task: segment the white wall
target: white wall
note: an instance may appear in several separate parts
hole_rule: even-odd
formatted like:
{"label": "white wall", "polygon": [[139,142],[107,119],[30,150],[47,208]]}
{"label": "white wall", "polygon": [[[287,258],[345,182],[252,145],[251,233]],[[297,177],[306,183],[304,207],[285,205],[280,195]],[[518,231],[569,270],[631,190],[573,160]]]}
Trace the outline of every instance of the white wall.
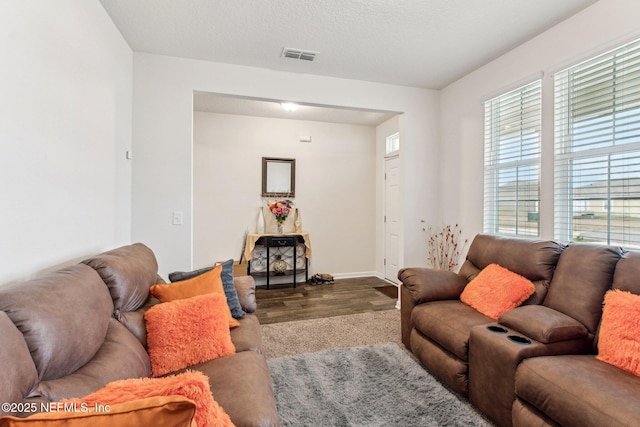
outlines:
{"label": "white wall", "polygon": [[600,0],[595,4],[526,43],[448,86],[441,92],[441,176],[442,182],[441,201],[445,223],[459,223],[467,236],[471,237],[483,229],[483,109],[482,100],[513,88],[515,84],[524,83],[543,72],[543,118],[540,220],[541,238],[553,239],[553,83],[552,76],[554,72],[640,36],[640,2],[636,0]]}
{"label": "white wall", "polygon": [[[376,236],[374,232],[376,215],[375,146],[375,128],[368,126],[218,114],[195,112],[194,120],[194,267],[200,267],[231,258],[238,259],[242,250],[242,239],[244,231],[255,232],[257,211],[264,204],[261,194],[262,157],[282,157],[296,159],[296,194],[293,205],[300,211],[304,231],[309,233],[312,246],[310,273],[320,272],[338,275],[372,273],[375,269]],[[312,143],[299,142],[299,135],[311,135]]]}
{"label": "white wall", "polygon": [[[366,82],[276,71],[147,54],[134,54],[134,99],[133,103],[134,143],[132,232],[133,240],[146,242],[155,252],[159,261],[161,275],[194,267],[192,240],[193,216],[192,204],[193,184],[192,153],[193,91],[199,91],[271,99],[285,99],[302,103],[404,112],[400,120],[400,129],[404,137],[402,164],[404,226],[405,224],[404,261],[405,265],[422,265],[424,256],[423,242],[420,235],[420,220],[439,217],[437,140],[438,94],[434,91]],[[184,211],[185,220],[183,225],[171,225],[172,211]],[[305,209],[303,216],[311,214]]]}
{"label": "white wall", "polygon": [[131,145],[132,79],[132,52],[98,1],[75,0],[5,1],[0,3],[0,136],[0,260],[0,284],[23,280],[42,271],[130,241],[130,164],[125,159],[125,151]]}

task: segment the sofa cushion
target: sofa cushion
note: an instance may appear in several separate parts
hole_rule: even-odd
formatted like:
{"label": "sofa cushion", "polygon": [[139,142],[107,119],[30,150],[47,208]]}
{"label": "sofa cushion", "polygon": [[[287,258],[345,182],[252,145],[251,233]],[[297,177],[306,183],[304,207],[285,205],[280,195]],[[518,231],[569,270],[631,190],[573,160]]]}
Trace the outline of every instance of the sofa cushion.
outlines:
{"label": "sofa cushion", "polygon": [[239,326],[238,321],[233,317],[226,301],[226,295],[225,295],[221,278],[222,266],[218,266],[213,269],[205,273],[184,281],[174,282],[170,284],[158,284],[151,287],[150,290],[153,295],[163,303],[192,297],[209,293],[217,293],[225,296],[225,305],[228,316],[229,327],[235,327]]}
{"label": "sofa cushion", "polygon": [[239,320],[241,326],[230,330],[231,339],[236,349],[236,352],[247,351],[251,351],[262,352],[263,344],[259,321],[256,315],[252,314],[248,314]]}
{"label": "sofa cushion", "polygon": [[607,290],[611,287],[616,266],[621,257],[622,252],[620,248],[596,245],[575,243],[568,246],[561,254],[547,296],[542,304],[565,314],[577,320],[587,327],[590,333],[594,335],[602,313],[602,301]]}
{"label": "sofa cushion", "polygon": [[516,370],[515,386],[516,396],[536,408],[561,425],[593,426],[636,425],[640,417],[640,382],[636,376],[603,362],[598,361],[593,355],[570,355],[566,356],[550,356],[530,358],[523,361]]}
{"label": "sofa cushion", "polygon": [[[163,396],[135,400],[119,404],[111,405],[107,408],[86,407],[79,405],[77,411],[64,410],[64,406],[60,405],[60,410],[36,414],[26,418],[10,417],[0,419],[0,427],[12,427],[16,426],[35,427],[84,427],[89,425],[93,427],[146,426],[157,425],[159,419],[163,420],[163,425],[178,427],[192,427],[192,423],[196,409],[195,403],[191,400],[181,396]],[[57,408],[55,403],[52,408]]]}
{"label": "sofa cushion", "polygon": [[436,301],[419,305],[412,310],[411,320],[416,330],[465,362],[468,360],[468,344],[471,328],[478,325],[491,324],[493,320],[467,305],[459,301],[451,300],[447,301]]}
{"label": "sofa cushion", "polygon": [[550,281],[553,276],[555,267],[559,257],[563,250],[563,246],[553,241],[541,241],[526,239],[480,234],[474,238],[467,254],[467,261],[471,262],[475,267],[482,270],[490,264],[496,263],[533,281],[544,280]]}
{"label": "sofa cushion", "polygon": [[[212,396],[207,376],[199,372],[188,371],[177,375],[173,375],[161,378],[136,378],[123,380],[110,383],[103,388],[91,394],[78,399],[67,400],[63,402],[71,402],[84,403],[91,406],[97,404],[117,404],[149,397],[179,395],[194,401],[196,406],[195,419],[197,426],[232,426],[229,417]],[[244,404],[251,400],[245,400]]]}
{"label": "sofa cushion", "polygon": [[581,339],[588,336],[588,331],[584,325],[572,318],[564,314],[544,306],[536,305],[529,305],[516,308],[503,314],[499,319],[500,324],[513,329],[539,342],[546,344],[569,340]]}
{"label": "sofa cushion", "polygon": [[618,290],[607,291],[605,296],[603,314],[599,332],[598,352],[597,359],[615,366],[635,375],[640,375],[640,295],[636,295],[629,292]]}
{"label": "sofa cushion", "polygon": [[640,280],[637,279],[640,277],[640,252],[626,252],[616,265],[612,288],[630,292],[635,294],[640,295]]}
{"label": "sofa cushion", "polygon": [[103,344],[95,355],[88,363],[69,375],[56,379],[40,382],[35,390],[29,397],[42,396],[51,401],[57,401],[62,399],[76,397],[92,393],[110,382],[131,377],[144,377],[149,376],[151,367],[149,356],[138,340],[120,323],[112,318],[109,323],[109,327]]}
{"label": "sofa cushion", "polygon": [[96,270],[108,288],[112,298],[115,311],[134,311],[141,307],[148,299],[150,286],[157,282],[158,265],[153,251],[142,243],[137,243],[105,252],[83,261],[83,262]]}
{"label": "sofa cushion", "polygon": [[[0,311],[0,350],[0,360],[2,360],[3,368],[2,381],[0,381],[0,402],[9,402],[13,403],[22,402],[23,398],[31,391],[37,381],[38,375],[33,361],[26,343],[22,334],[11,321],[6,313]],[[0,407],[0,416],[13,413],[14,412],[3,411]]]}
{"label": "sofa cushion", "polygon": [[541,304],[546,295],[556,264],[564,246],[552,241],[543,241],[509,237],[504,237],[482,234],[478,234],[470,245],[466,260],[461,267],[459,274],[471,281],[489,264],[496,263],[532,281],[535,286],[535,293],[523,304]]}
{"label": "sofa cushion", "polygon": [[460,300],[466,304],[474,308],[486,316],[496,319],[505,312],[519,306],[523,302],[535,291],[534,285],[527,279],[497,264],[490,264],[481,271],[465,288],[460,296]]}
{"label": "sofa cushion", "polygon": [[[268,365],[264,356],[252,351],[246,351],[229,356],[208,361],[188,368],[189,370],[200,371],[208,377],[211,391],[216,401],[230,417],[233,423],[238,426],[280,426],[280,419],[278,414]],[[250,409],[246,403],[250,401]]]}
{"label": "sofa cushion", "polygon": [[106,287],[96,272],[86,265],[80,264],[45,275],[39,278],[0,289],[0,310],[5,312],[22,333],[37,369],[40,380],[54,379],[71,374],[91,360],[103,343],[113,310],[113,303]]}
{"label": "sofa cushion", "polygon": [[114,314],[114,318],[124,325],[140,342],[145,348],[147,345],[146,324],[144,320],[144,314],[152,307],[160,303],[158,299],[150,295],[148,301],[141,307],[138,310],[130,312],[121,311]]}
{"label": "sofa cushion", "polygon": [[207,360],[229,355],[235,353],[235,348],[231,340],[228,325],[228,310],[224,296],[217,293],[206,294],[156,305],[146,312],[148,350],[151,361],[152,376],[160,376]]}
{"label": "sofa cushion", "polygon": [[237,291],[239,302],[242,308],[245,313],[254,313],[257,309],[257,305],[255,297],[255,291],[256,287],[255,282],[252,276],[247,275],[243,276],[238,276],[234,277],[234,282]]}

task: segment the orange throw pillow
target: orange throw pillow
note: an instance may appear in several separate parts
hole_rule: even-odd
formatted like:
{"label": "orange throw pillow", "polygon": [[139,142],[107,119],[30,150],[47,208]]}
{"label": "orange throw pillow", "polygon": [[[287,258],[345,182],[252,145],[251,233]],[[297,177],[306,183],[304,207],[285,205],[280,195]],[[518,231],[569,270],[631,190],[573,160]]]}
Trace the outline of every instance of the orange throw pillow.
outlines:
{"label": "orange throw pillow", "polygon": [[202,362],[235,353],[235,347],[231,340],[227,319],[228,309],[224,295],[212,293],[155,305],[146,312],[144,316],[146,322],[148,351],[151,362],[152,376],[159,376]]}
{"label": "orange throw pillow", "polygon": [[[229,416],[219,404],[213,398],[209,385],[208,377],[200,372],[188,371],[181,374],[159,378],[138,378],[115,381],[108,384],[103,388],[82,398],[66,400],[62,402],[73,402],[84,403],[90,406],[97,404],[102,405],[113,405],[147,397],[176,395],[183,396],[195,402],[196,409],[195,414],[195,420],[198,427],[211,426],[233,426]],[[157,423],[139,424],[140,425],[154,425]]]}
{"label": "orange throw pillow", "polygon": [[94,404],[84,406],[85,403],[65,404],[56,402],[50,403],[50,408],[55,408],[55,412],[45,412],[32,415],[26,418],[8,416],[0,418],[0,427],[17,427],[21,426],[34,427],[50,427],[54,426],[75,427],[83,427],[87,426],[96,427],[131,426],[148,426],[157,425],[159,418],[167,425],[178,427],[191,427],[196,408],[195,402],[182,396],[174,395],[138,399],[118,404],[107,404],[99,403],[100,410]]}
{"label": "orange throw pillow", "polygon": [[151,286],[150,291],[160,302],[170,302],[180,299],[184,299],[208,293],[218,293],[225,296],[225,305],[227,308],[229,323],[229,327],[233,328],[241,325],[237,320],[233,318],[227,304],[222,281],[221,279],[222,265],[220,265],[208,272],[190,279],[169,284],[159,284]]}
{"label": "orange throw pillow", "polygon": [[611,290],[605,295],[602,319],[599,332],[597,359],[615,366],[640,377],[640,296],[629,292],[618,290]]}
{"label": "orange throw pillow", "polygon": [[460,297],[462,302],[472,307],[483,314],[494,319],[498,319],[503,313],[519,306],[530,296],[534,293],[535,287],[531,281],[497,264],[490,264],[485,268],[472,280],[467,284]]}

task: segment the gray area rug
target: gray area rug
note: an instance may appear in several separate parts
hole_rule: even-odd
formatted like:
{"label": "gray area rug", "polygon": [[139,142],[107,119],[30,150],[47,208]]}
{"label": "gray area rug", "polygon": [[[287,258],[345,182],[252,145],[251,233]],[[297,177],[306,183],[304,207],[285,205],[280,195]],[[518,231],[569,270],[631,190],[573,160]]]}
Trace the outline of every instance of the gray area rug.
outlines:
{"label": "gray area rug", "polygon": [[361,347],[343,348],[276,358],[268,360],[274,387],[278,409],[283,426],[352,426],[383,427],[400,426],[404,427],[459,426],[492,426],[466,402],[448,390],[425,370],[396,344],[388,343]]}

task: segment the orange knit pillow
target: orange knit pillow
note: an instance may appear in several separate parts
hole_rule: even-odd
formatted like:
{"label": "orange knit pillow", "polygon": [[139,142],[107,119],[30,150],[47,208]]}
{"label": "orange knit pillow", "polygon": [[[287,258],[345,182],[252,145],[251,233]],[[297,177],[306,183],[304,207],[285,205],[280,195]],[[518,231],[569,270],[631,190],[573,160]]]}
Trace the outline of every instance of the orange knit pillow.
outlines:
{"label": "orange knit pillow", "polygon": [[603,313],[599,333],[597,359],[615,366],[640,377],[640,296],[629,292],[618,290],[611,290],[606,293],[604,301]]}
{"label": "orange knit pillow", "polygon": [[485,268],[470,282],[466,286],[460,297],[461,301],[485,315],[494,319],[498,319],[503,313],[517,307],[521,304],[530,296],[534,293],[535,287],[531,281],[497,264],[490,264]]}
{"label": "orange knit pillow", "polygon": [[229,323],[229,327],[233,328],[240,325],[238,321],[232,317],[231,312],[227,304],[222,281],[221,279],[222,265],[220,265],[208,272],[190,279],[169,284],[158,284],[150,287],[150,293],[162,302],[170,302],[175,300],[188,298],[209,293],[218,293],[225,296],[225,304],[227,308]]}
{"label": "orange knit pillow", "polygon": [[181,374],[158,378],[139,378],[114,381],[97,391],[81,398],[71,399],[62,402],[69,402],[84,403],[89,406],[118,404],[148,397],[179,395],[194,401],[196,405],[195,418],[197,426],[233,426],[229,416],[219,404],[213,398],[209,385],[208,377],[200,372],[188,371]]}
{"label": "orange knit pillow", "polygon": [[152,376],[158,376],[184,368],[188,366],[235,353],[235,347],[231,340],[227,319],[228,308],[224,296],[216,293],[211,293],[186,299],[182,299],[155,305],[146,312],[144,316],[146,322],[148,351],[151,362]]}

